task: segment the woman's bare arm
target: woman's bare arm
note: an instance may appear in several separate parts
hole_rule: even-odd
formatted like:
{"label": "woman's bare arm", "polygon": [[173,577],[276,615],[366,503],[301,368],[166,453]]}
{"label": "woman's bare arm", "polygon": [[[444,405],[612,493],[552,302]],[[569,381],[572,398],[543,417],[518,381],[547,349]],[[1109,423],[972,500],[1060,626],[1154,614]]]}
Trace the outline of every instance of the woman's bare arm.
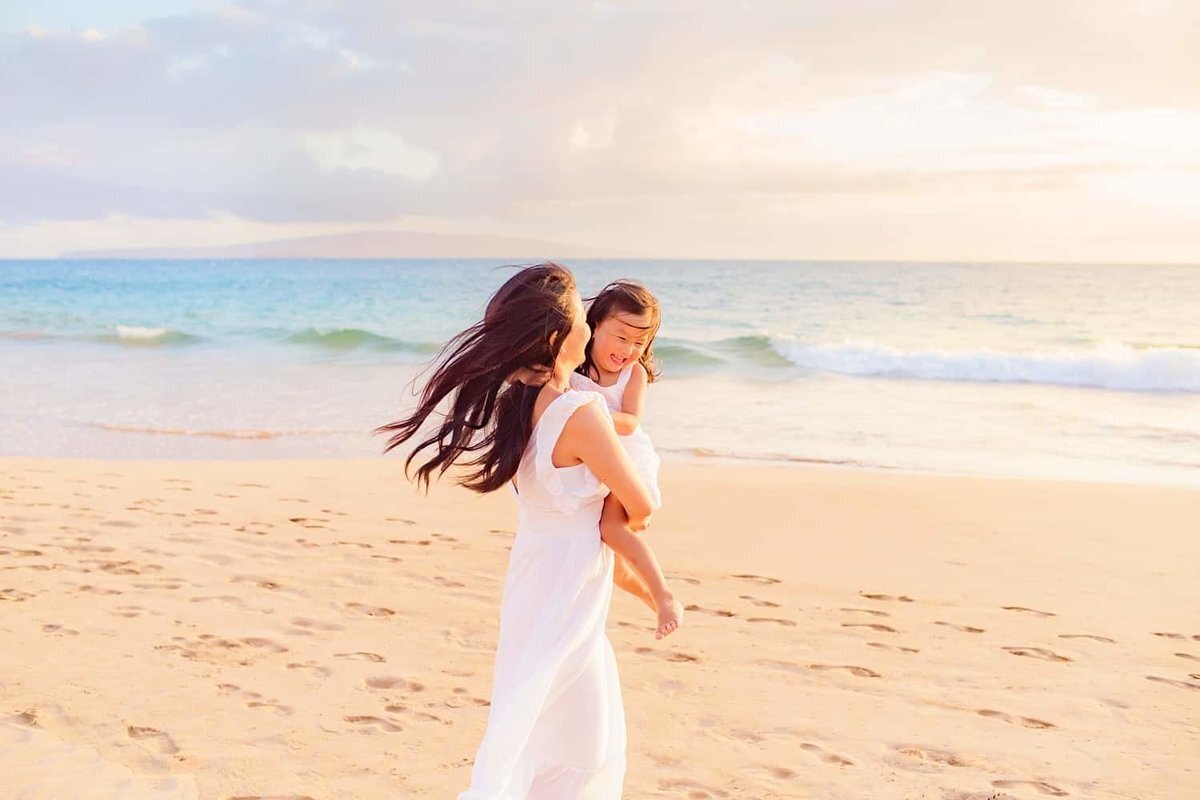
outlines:
{"label": "woman's bare arm", "polygon": [[560,466],[569,466],[573,463],[584,463],[608,488],[625,509],[630,529],[636,531],[645,529],[653,509],[651,494],[638,476],[632,462],[621,445],[609,416],[597,401],[581,406],[569,418],[552,453],[552,462]]}

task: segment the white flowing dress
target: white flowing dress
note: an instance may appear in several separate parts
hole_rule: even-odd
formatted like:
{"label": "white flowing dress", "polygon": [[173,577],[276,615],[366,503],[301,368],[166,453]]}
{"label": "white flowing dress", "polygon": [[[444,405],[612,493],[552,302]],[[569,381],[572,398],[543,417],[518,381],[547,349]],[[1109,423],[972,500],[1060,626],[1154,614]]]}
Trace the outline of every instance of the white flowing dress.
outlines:
{"label": "white flowing dress", "polygon": [[625,769],[626,726],[616,662],[605,628],[612,593],[613,555],[600,539],[599,522],[607,489],[585,464],[555,468],[550,457],[569,416],[588,402],[605,403],[598,393],[570,391],[552,400],[537,422],[517,472],[516,485],[519,518],[503,592],[500,626],[487,728],[474,762],[470,785],[458,800],[620,800]]}
{"label": "white flowing dress", "polygon": [[[661,461],[648,435],[640,424],[632,433],[617,437],[633,463],[638,476],[650,492],[652,505],[656,510],[662,507],[662,499],[658,479]],[[618,375],[616,382],[611,386],[603,386],[581,373],[572,373],[570,379],[572,388],[581,391],[593,391],[599,393],[604,399],[610,411],[615,412],[622,410],[624,393],[636,362],[625,367]]]}

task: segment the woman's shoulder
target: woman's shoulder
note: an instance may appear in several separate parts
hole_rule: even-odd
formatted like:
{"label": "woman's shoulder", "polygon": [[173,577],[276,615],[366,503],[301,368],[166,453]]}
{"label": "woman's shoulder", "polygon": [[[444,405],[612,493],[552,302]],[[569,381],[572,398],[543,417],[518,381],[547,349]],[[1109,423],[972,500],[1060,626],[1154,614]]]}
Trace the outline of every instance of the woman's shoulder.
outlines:
{"label": "woman's shoulder", "polygon": [[579,372],[572,372],[570,376],[570,385],[573,390],[580,391],[593,391],[597,388],[598,384],[589,377]]}
{"label": "woman's shoulder", "polygon": [[598,409],[594,406],[605,406],[601,393],[594,391],[570,389],[555,396],[546,403],[535,423],[537,428],[554,428],[561,429],[569,424],[577,417],[582,415],[575,413],[587,407],[593,407],[591,412],[582,412],[583,417],[598,414],[603,415],[607,408]]}
{"label": "woman's shoulder", "polygon": [[577,391],[573,390],[563,395],[560,404],[561,409],[560,414],[563,421],[563,433],[586,436],[603,429],[602,426],[606,425],[611,428],[611,413],[601,392],[581,390]]}

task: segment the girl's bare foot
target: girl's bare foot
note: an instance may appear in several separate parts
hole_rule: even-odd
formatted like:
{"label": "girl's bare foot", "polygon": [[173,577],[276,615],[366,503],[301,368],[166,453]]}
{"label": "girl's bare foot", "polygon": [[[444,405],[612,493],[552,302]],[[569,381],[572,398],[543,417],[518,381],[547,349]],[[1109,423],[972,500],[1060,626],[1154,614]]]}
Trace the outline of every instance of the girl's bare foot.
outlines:
{"label": "girl's bare foot", "polygon": [[676,630],[682,623],[684,608],[672,595],[668,595],[657,602],[658,618],[655,636],[660,640]]}

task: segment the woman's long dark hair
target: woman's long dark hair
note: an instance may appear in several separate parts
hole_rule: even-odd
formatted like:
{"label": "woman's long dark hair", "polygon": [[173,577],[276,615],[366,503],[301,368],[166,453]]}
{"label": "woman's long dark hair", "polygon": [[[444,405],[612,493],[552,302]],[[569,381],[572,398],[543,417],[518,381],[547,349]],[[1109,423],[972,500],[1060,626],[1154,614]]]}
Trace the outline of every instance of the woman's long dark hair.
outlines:
{"label": "woman's long dark hair", "polygon": [[376,433],[390,432],[386,453],[415,437],[429,417],[448,396],[452,398],[439,426],[416,445],[405,461],[405,471],[427,451],[434,451],[416,469],[414,480],[428,489],[432,475],[442,476],[455,463],[471,469],[457,483],[476,492],[487,493],[502,487],[514,477],[531,432],[533,406],[541,387],[510,379],[516,375],[549,377],[563,343],[572,328],[575,313],[570,299],[576,285],[572,274],[559,264],[547,263],[521,269],[491,297],[482,320],[452,338],[439,354],[435,371],[424,386],[417,408],[408,416],[377,428]]}

